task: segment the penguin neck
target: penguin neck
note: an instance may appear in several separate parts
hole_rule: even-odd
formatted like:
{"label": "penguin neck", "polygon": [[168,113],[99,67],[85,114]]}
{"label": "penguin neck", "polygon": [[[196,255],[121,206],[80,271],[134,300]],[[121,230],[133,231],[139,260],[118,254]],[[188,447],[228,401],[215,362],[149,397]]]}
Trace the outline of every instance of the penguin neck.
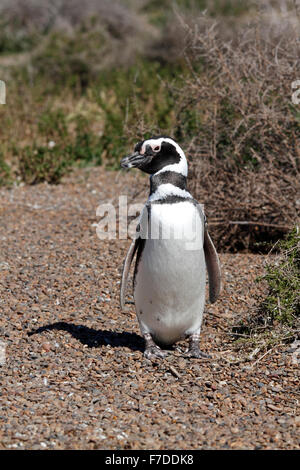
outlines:
{"label": "penguin neck", "polygon": [[163,173],[167,172],[171,172],[180,174],[186,177],[188,176],[188,169],[187,160],[184,153],[183,152],[178,145],[177,152],[180,156],[180,160],[176,163],[167,164],[155,173],[153,176]]}
{"label": "penguin neck", "polygon": [[187,190],[187,176],[181,173],[174,171],[168,169],[164,171],[161,170],[154,174],[150,176],[150,189],[149,200],[159,200],[164,199],[170,196],[176,196],[182,198],[192,197]]}

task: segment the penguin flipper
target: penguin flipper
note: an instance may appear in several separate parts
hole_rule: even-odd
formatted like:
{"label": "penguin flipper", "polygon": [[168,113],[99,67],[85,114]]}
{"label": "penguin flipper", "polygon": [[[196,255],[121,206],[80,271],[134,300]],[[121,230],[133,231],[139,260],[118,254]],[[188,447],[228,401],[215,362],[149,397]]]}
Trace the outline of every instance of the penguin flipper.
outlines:
{"label": "penguin flipper", "polygon": [[128,276],[131,264],[135,254],[138,247],[138,239],[135,239],[131,244],[126,255],[123,267],[121,283],[120,290],[120,302],[121,310],[123,310],[125,306],[125,301],[126,289],[128,280]]}
{"label": "penguin flipper", "polygon": [[204,231],[204,251],[209,280],[209,299],[211,303],[214,303],[218,298],[221,291],[221,270],[219,258],[215,247],[206,228]]}

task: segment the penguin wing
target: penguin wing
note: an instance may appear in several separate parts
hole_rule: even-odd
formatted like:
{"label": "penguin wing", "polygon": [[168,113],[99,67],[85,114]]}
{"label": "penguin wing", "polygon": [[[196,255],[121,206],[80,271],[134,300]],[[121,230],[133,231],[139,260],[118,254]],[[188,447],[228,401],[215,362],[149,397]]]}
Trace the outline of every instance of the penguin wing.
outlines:
{"label": "penguin wing", "polygon": [[221,291],[222,284],[221,283],[221,268],[219,258],[215,247],[211,239],[207,229],[207,222],[202,205],[195,201],[196,206],[198,210],[199,215],[202,221],[204,229],[204,250],[206,265],[208,273],[209,283],[209,299],[211,303],[214,303],[218,298]]}
{"label": "penguin wing", "polygon": [[130,246],[126,255],[123,267],[121,283],[120,290],[120,302],[121,310],[123,310],[125,306],[125,301],[126,289],[128,280],[128,276],[131,264],[135,254],[139,245],[139,238],[138,238],[134,240],[133,241]]}
{"label": "penguin wing", "polygon": [[218,299],[221,289],[221,270],[219,258],[215,247],[206,228],[205,227],[204,234],[204,251],[209,280],[209,299],[212,304]]}

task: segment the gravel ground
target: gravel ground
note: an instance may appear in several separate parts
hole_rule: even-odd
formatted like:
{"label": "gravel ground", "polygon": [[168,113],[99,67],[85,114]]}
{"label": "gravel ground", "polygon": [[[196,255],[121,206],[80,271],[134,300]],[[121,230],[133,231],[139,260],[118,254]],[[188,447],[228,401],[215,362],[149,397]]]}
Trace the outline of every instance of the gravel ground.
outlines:
{"label": "gravel ground", "polygon": [[263,270],[264,256],[249,254],[221,254],[225,284],[221,298],[215,305],[207,305],[201,340],[201,349],[213,357],[207,360],[187,359],[181,354],[187,344],[183,341],[161,362],[153,363],[143,358],[143,344],[132,305],[125,314],[120,312],[118,296],[121,266],[130,240],[100,241],[96,235],[96,209],[99,203],[108,201],[117,204],[119,194],[127,194],[130,200],[145,200],[148,181],[132,173],[108,173],[99,168],[90,170],[79,170],[58,186],[41,185],[1,190],[0,227],[1,252],[0,261],[0,337],[6,348],[6,359],[0,367],[1,375],[0,447],[9,449],[299,449],[300,436],[299,397],[299,365],[290,345],[279,345],[266,354],[260,352],[249,362],[247,354],[237,349],[232,341],[231,326],[250,311],[262,287],[253,281]]}

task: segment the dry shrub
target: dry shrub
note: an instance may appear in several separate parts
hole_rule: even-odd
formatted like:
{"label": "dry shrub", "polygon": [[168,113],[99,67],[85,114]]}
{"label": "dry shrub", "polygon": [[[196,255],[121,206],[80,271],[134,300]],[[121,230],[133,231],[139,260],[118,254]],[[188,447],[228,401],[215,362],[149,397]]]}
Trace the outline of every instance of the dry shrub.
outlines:
{"label": "dry shrub", "polygon": [[42,34],[51,30],[71,30],[75,27],[81,25],[85,19],[97,18],[114,34],[118,36],[127,35],[136,30],[137,24],[134,12],[117,0],[112,1],[106,0],[53,0],[49,1],[41,0],[1,0],[0,7],[0,13],[2,18],[16,24],[19,31],[22,27],[27,30],[35,30]]}
{"label": "dry shrub", "polygon": [[[108,0],[54,0],[50,1],[42,0],[0,0],[0,53],[13,55],[1,58],[0,65],[23,65],[29,67],[34,79],[39,73],[49,76],[50,80],[70,75],[82,75],[85,82],[98,76],[99,72],[109,67],[128,66],[135,62],[137,55],[141,53],[149,27],[146,21],[127,5],[117,0],[112,2]],[[19,55],[16,60],[15,53],[24,53]]]}
{"label": "dry shrub", "polygon": [[[220,250],[264,249],[256,244],[262,240],[273,242],[294,226],[299,213],[299,159],[300,155],[299,138],[300,105],[292,104],[292,82],[300,78],[298,30],[292,27],[290,21],[280,25],[280,36],[278,36],[277,19],[274,24],[256,20],[236,31],[229,41],[229,30],[203,17],[192,30],[189,26],[191,46],[188,60],[191,65],[192,76],[180,92],[179,116],[182,121],[176,132],[179,140],[189,142],[188,153],[192,156],[191,173],[191,189],[195,197],[205,204],[212,235]],[[193,67],[200,62],[200,68]]]}
{"label": "dry shrub", "polygon": [[209,225],[209,229],[219,250],[226,251],[236,251],[247,250],[264,252],[269,250],[271,244],[290,230],[294,223],[297,209],[294,205],[299,195],[299,181],[290,175],[284,176],[283,172],[272,167],[265,166],[258,172],[244,169],[239,172],[233,171],[227,171],[219,165],[216,167],[207,163],[201,167],[197,164],[193,167],[194,172],[192,180],[192,191],[200,201],[204,202]]}

